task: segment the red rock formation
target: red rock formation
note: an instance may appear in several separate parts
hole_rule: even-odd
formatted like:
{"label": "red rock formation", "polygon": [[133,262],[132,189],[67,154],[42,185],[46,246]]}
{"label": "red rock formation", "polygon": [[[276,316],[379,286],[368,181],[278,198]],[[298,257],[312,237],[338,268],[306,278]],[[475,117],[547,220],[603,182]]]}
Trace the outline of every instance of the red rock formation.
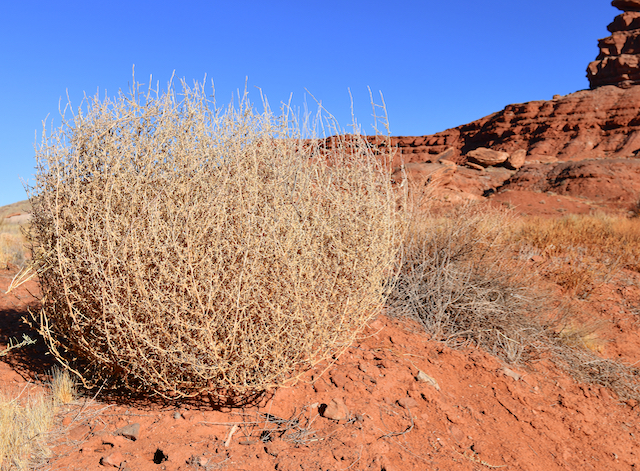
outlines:
{"label": "red rock formation", "polygon": [[[624,11],[607,27],[613,35],[599,41],[601,52],[596,61],[589,65],[589,77],[592,89],[579,91],[565,96],[555,95],[551,101],[535,101],[509,105],[500,111],[470,123],[427,136],[400,136],[387,139],[370,137],[370,143],[380,146],[391,145],[396,148],[392,165],[395,171],[394,179],[399,179],[401,162],[409,180],[431,183],[437,175],[439,184],[475,196],[494,194],[498,192],[553,192],[557,194],[585,198],[597,205],[622,209],[636,203],[640,192],[640,145],[640,0],[613,0],[612,5]],[[444,160],[460,165],[456,171],[439,164]]]}
{"label": "red rock formation", "polygon": [[600,53],[594,62],[590,63],[587,69],[587,74],[592,89],[605,85],[616,85],[620,87],[628,87],[640,83],[640,0],[613,0],[612,5],[625,12],[617,17],[607,28],[613,35],[599,40]]}

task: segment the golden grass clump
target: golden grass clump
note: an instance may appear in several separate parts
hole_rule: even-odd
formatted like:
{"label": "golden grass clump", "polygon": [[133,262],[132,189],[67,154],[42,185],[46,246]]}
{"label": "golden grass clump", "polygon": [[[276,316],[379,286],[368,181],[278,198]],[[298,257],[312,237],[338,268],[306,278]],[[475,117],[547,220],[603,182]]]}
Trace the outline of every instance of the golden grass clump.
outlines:
{"label": "golden grass clump", "polygon": [[11,398],[5,393],[0,393],[0,470],[23,470],[34,469],[34,464],[39,463],[46,459],[49,453],[47,442],[47,433],[53,428],[55,411],[50,395],[38,394],[24,398]]}
{"label": "golden grass clump", "polygon": [[248,394],[291,382],[296,374],[344,349],[384,304],[399,244],[396,203],[390,184],[388,160],[359,134],[347,138],[335,137],[332,149],[322,148],[319,140],[309,140],[288,106],[275,118],[268,106],[259,114],[244,96],[237,105],[222,110],[214,106],[198,83],[192,89],[184,83],[180,100],[170,85],[166,93],[118,95],[115,99],[89,99],[86,108],[43,139],[37,153],[36,185],[29,190],[33,211],[30,239],[42,291],[42,308],[36,321],[54,356],[77,373],[87,388],[114,377],[131,390],[151,391],[167,397],[183,397],[214,391],[220,394]]}
{"label": "golden grass clump", "polygon": [[549,257],[550,261],[546,268],[551,279],[569,291],[579,296],[586,296],[601,283],[606,282],[621,268],[626,268],[640,272],[640,219],[601,214],[594,215],[571,215],[556,219],[542,218],[525,218],[513,232],[513,240],[522,246],[528,246]]}
{"label": "golden grass clump", "polygon": [[51,393],[55,405],[61,406],[69,404],[75,400],[78,394],[76,386],[69,374],[69,372],[58,367],[54,367],[51,373],[51,378],[50,385]]}
{"label": "golden grass clump", "polygon": [[69,404],[75,400],[77,395],[76,387],[67,370],[54,368],[52,372],[49,387],[44,390],[33,393],[25,393],[28,385],[16,396],[12,397],[5,391],[0,391],[0,471],[11,470],[28,470],[39,469],[50,457],[50,447],[54,434],[55,418],[61,407]]}

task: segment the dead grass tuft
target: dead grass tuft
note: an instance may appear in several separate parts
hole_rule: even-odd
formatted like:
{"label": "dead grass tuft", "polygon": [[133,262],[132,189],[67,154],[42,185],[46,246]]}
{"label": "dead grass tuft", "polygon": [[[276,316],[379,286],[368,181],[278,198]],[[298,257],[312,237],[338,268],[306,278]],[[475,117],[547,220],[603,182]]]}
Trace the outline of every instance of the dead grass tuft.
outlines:
{"label": "dead grass tuft", "polygon": [[384,304],[400,240],[387,159],[360,135],[334,138],[331,150],[303,138],[298,122],[286,106],[278,118],[267,108],[259,114],[244,96],[237,107],[215,108],[199,84],[190,89],[184,82],[180,101],[171,86],[165,95],[149,90],[147,94],[88,100],[87,108],[44,139],[37,153],[37,184],[29,190],[33,211],[30,239],[43,295],[41,311],[35,320],[56,359],[74,370],[88,388],[117,377],[128,388],[175,398],[213,391],[223,394],[244,394],[287,383],[296,373],[344,349]]}
{"label": "dead grass tuft", "polygon": [[514,252],[507,240],[509,217],[505,212],[477,212],[471,205],[455,209],[453,214],[438,218],[428,215],[416,216],[408,232],[399,280],[389,302],[389,312],[393,315],[407,316],[418,321],[433,338],[453,346],[478,345],[510,362],[519,361],[528,348],[536,342],[546,329],[537,313],[545,308],[543,293],[530,290],[531,278],[523,263],[514,258]]}
{"label": "dead grass tuft", "polygon": [[27,384],[23,391],[11,398],[7,391],[0,391],[0,470],[29,470],[38,469],[44,465],[51,456],[50,450],[55,422],[55,418],[61,406],[66,405],[74,401],[77,395],[75,386],[68,371],[57,368],[52,371],[52,378],[48,388],[34,393],[25,391],[32,385]]}
{"label": "dead grass tuft", "polygon": [[78,394],[76,386],[69,373],[69,372],[58,367],[54,367],[51,373],[51,377],[50,388],[54,403],[59,406],[70,404],[77,398]]}
{"label": "dead grass tuft", "polygon": [[[640,399],[639,369],[599,357],[605,341],[598,337],[598,324],[581,322],[570,300],[559,298],[545,285],[544,279],[527,261],[530,253],[539,254],[535,246],[523,246],[521,238],[516,242],[513,236],[520,224],[506,213],[493,211],[479,212],[467,205],[439,218],[426,213],[415,217],[407,234],[398,282],[389,300],[388,311],[391,315],[411,317],[420,323],[433,339],[455,347],[477,345],[508,362],[548,357],[577,380],[608,387],[623,399]],[[562,243],[563,230],[557,240],[550,234],[546,240],[547,246]],[[636,230],[622,225],[617,234],[629,234]],[[599,219],[586,233],[601,229]],[[595,239],[584,236],[578,240],[589,240],[595,244]],[[536,226],[527,222],[525,227],[534,230]],[[551,221],[542,228],[555,227]]]}
{"label": "dead grass tuft", "polygon": [[44,394],[36,394],[32,396],[11,398],[4,393],[0,393],[0,470],[13,470],[34,469],[35,465],[43,462],[49,455],[47,444],[47,434],[54,425],[54,409],[51,397]]}

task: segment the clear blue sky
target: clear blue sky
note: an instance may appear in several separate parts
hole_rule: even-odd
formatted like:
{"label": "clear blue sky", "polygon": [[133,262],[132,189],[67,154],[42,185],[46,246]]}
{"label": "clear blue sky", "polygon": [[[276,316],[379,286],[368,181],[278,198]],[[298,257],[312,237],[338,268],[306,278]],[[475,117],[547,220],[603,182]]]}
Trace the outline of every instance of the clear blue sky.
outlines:
{"label": "clear blue sky", "polygon": [[59,126],[58,104],[61,96],[65,102],[67,89],[73,105],[77,108],[84,93],[128,91],[133,63],[137,81],[147,83],[150,73],[164,88],[173,71],[190,83],[207,77],[215,82],[217,103],[227,103],[233,92],[248,82],[252,101],[260,102],[254,86],[262,88],[273,108],[293,94],[295,106],[302,103],[306,87],[345,127],[351,122],[348,88],[353,93],[356,117],[366,133],[373,133],[367,85],[384,93],[393,135],[425,135],[463,124],[504,108],[507,104],[552,98],[553,94],[566,94],[589,87],[584,69],[598,54],[597,39],[610,35],[605,28],[619,12],[606,0],[461,0],[451,1],[305,0],[163,1],[3,1],[0,7],[0,206],[27,198],[19,178],[33,181],[35,133],[42,130],[42,120],[49,114]]}

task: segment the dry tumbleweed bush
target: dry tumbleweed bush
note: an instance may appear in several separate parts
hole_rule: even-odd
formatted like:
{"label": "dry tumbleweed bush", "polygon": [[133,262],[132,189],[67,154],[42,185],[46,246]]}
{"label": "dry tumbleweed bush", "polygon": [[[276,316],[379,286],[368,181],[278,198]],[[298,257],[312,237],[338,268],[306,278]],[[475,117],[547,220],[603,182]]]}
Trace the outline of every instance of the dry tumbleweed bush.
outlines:
{"label": "dry tumbleweed bush", "polygon": [[36,185],[29,190],[34,214],[30,237],[42,291],[42,308],[36,320],[54,356],[77,373],[88,387],[115,376],[133,390],[150,391],[169,397],[191,396],[208,390],[224,394],[245,394],[288,383],[300,371],[342,350],[384,304],[400,238],[387,161],[362,136],[337,137],[331,150],[320,147],[319,140],[305,140],[289,108],[275,118],[266,104],[264,113],[256,113],[244,95],[239,104],[220,111],[206,96],[201,84],[190,88],[184,84],[179,100],[170,84],[168,91],[89,100],[85,110],[44,138],[37,152]]}

